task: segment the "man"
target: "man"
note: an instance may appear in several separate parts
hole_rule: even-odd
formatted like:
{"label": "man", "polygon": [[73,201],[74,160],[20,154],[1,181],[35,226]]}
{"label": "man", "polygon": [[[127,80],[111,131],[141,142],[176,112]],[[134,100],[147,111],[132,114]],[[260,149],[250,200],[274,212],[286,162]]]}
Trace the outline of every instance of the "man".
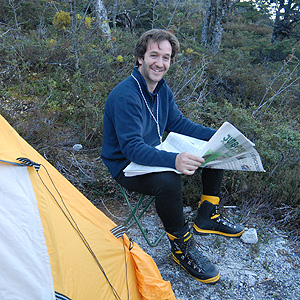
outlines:
{"label": "man", "polygon": [[[130,76],[115,87],[108,97],[105,107],[103,126],[103,140],[102,157],[112,176],[120,184],[128,189],[144,194],[157,196],[155,202],[157,213],[162,221],[171,244],[171,249],[174,260],[199,281],[212,284],[220,279],[220,273],[217,269],[202,253],[194,239],[192,232],[184,218],[181,188],[181,175],[174,172],[161,172],[129,177],[124,176],[123,169],[131,162],[145,165],[175,168],[183,174],[192,176],[205,160],[190,153],[171,153],[154,148],[162,141],[162,133],[172,131],[205,140],[209,140],[215,132],[215,130],[194,123],[182,116],[174,100],[173,94],[163,78],[169,69],[172,60],[179,51],[179,43],[176,37],[166,30],[153,29],[144,33],[137,42],[135,49],[136,66]],[[220,189],[223,177],[223,171],[203,168],[202,175],[203,194],[199,203],[198,212],[193,229],[196,234],[207,233],[214,233],[233,237],[241,235],[244,230],[242,226],[233,224],[221,216],[218,211]]]}

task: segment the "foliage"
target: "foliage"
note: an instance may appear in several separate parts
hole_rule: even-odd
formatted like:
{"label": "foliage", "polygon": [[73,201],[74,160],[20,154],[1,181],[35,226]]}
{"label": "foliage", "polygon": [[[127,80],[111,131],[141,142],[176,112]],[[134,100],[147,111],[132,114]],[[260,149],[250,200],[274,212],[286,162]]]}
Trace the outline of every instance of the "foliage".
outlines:
{"label": "foliage", "polygon": [[267,5],[261,1],[250,1],[244,2],[238,2],[234,7],[235,13],[239,12],[238,13],[238,17],[242,18],[245,22],[249,22],[254,23],[259,22],[270,17],[270,13]]}
{"label": "foliage", "polygon": [[61,10],[61,11],[56,13],[54,18],[53,20],[53,24],[56,28],[60,30],[64,29],[71,24],[71,18],[70,13],[68,13],[66,12]]}
{"label": "foliage", "polygon": [[[282,206],[295,208],[295,219],[299,214],[300,201],[299,188],[300,125],[299,112],[299,45],[286,40],[275,45],[271,44],[272,24],[264,10],[256,11],[253,3],[243,2],[233,10],[224,29],[223,42],[219,53],[215,56],[201,46],[201,7],[197,1],[186,0],[177,5],[178,1],[118,1],[117,13],[113,9],[114,2],[106,2],[112,25],[113,15],[126,11],[135,25],[131,28],[126,27],[124,22],[117,22],[110,42],[103,38],[94,21],[94,15],[88,1],[77,3],[74,23],[71,27],[69,1],[11,1],[15,6],[10,6],[7,1],[0,0],[1,17],[0,26],[0,111],[25,139],[29,142],[87,195],[102,195],[113,185],[100,159],[103,109],[107,96],[114,86],[130,74],[134,63],[133,46],[141,32],[153,26],[172,29],[181,42],[181,51],[165,78],[174,93],[177,103],[184,115],[201,124],[217,128],[225,121],[231,122],[255,143],[267,173],[226,172],[223,193],[228,202],[242,205],[265,202],[265,208],[272,206],[276,209]],[[183,182],[184,202],[193,206],[198,200],[200,191],[195,187],[201,178],[200,172],[191,177],[185,176]],[[82,156],[82,167],[74,171],[72,147],[75,143],[83,143],[84,151],[77,155]],[[281,86],[287,87],[281,92]]]}
{"label": "foliage", "polygon": [[286,1],[282,0],[273,0],[268,3],[276,7],[276,12],[274,24],[274,28],[272,38],[272,42],[276,43],[277,42],[287,38],[295,38],[299,41],[300,33],[300,4],[299,0]]}
{"label": "foliage", "polygon": [[11,27],[18,27],[24,30],[35,30],[45,25],[49,25],[52,21],[53,15],[53,11],[50,6],[49,1],[45,0],[34,1],[14,0],[0,0],[1,24]]}

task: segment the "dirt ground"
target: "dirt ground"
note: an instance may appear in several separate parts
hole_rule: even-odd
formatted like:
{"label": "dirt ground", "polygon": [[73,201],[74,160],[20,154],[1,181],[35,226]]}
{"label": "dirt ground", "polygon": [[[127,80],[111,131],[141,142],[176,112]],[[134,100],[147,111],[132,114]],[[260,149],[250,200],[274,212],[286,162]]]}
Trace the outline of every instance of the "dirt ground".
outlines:
{"label": "dirt ground", "polygon": [[[157,247],[151,247],[147,244],[136,224],[130,228],[127,235],[152,257],[159,269],[164,280],[170,281],[176,297],[181,300],[202,299],[222,300],[226,299],[255,300],[287,299],[292,300],[300,299],[300,274],[299,269],[300,263],[299,250],[286,233],[265,222],[255,214],[251,215],[247,214],[247,218],[239,218],[248,222],[243,224],[248,228],[256,228],[259,239],[258,244],[246,244],[239,238],[229,238],[215,235],[195,236],[196,240],[203,249],[203,253],[218,267],[221,273],[221,278],[216,284],[210,285],[201,283],[194,279],[172,260],[170,253],[170,247],[166,234]],[[119,225],[123,223],[129,213],[128,207],[120,197],[97,201],[97,207]],[[149,235],[152,242],[163,228],[161,223],[152,205],[142,219],[142,223]],[[186,218],[192,222],[197,211],[187,207]],[[227,217],[234,218],[239,213],[238,209],[226,209]]]}

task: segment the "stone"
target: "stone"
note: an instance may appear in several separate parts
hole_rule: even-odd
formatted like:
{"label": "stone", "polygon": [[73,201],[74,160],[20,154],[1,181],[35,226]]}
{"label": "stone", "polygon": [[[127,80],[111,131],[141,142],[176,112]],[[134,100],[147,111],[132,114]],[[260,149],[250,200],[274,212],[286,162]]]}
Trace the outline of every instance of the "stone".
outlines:
{"label": "stone", "polygon": [[83,146],[80,144],[76,144],[73,146],[73,150],[78,151],[83,149]]}
{"label": "stone", "polygon": [[241,240],[245,243],[256,244],[258,242],[258,238],[256,229],[254,228],[250,228],[252,229],[245,230],[245,231],[241,237]]}
{"label": "stone", "polygon": [[183,208],[183,212],[186,213],[191,213],[192,211],[192,207],[191,206],[187,206]]}

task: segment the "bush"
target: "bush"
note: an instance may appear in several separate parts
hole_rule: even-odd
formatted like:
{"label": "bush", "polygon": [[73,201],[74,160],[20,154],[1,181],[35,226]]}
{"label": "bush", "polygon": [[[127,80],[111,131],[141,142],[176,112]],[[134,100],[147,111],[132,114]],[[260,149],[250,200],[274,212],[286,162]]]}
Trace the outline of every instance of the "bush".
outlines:
{"label": "bush", "polygon": [[[189,1],[180,5],[172,16],[176,3],[164,1],[155,6],[158,20],[153,20],[153,6],[139,4],[140,12],[134,8],[128,11],[137,19],[136,28],[112,30],[112,42],[103,39],[90,14],[74,33],[64,29],[70,25],[70,15],[62,2],[50,3],[44,0],[38,2],[37,9],[41,14],[30,19],[29,15],[37,13],[30,9],[36,2],[20,1],[18,24],[31,20],[16,29],[13,13],[4,2],[0,0],[1,13],[0,42],[0,82],[1,112],[25,139],[44,155],[63,172],[68,173],[62,164],[67,164],[65,152],[76,143],[82,143],[86,150],[84,160],[90,155],[91,163],[102,169],[96,174],[106,174],[106,168],[99,163],[102,138],[102,122],[104,105],[110,91],[122,80],[130,75],[134,63],[133,48],[140,32],[151,28],[154,22],[159,27],[167,27],[173,16],[171,27],[181,42],[181,52],[167,74],[166,80],[175,94],[177,103],[185,116],[200,124],[217,128],[225,121],[229,121],[257,145],[266,173],[256,173],[228,171],[225,176],[223,193],[228,202],[246,206],[250,203],[264,203],[265,206],[300,208],[299,189],[299,92],[297,87],[287,89],[257,112],[254,119],[253,114],[263,99],[269,99],[274,96],[286,78],[278,75],[278,81],[270,86],[285,60],[293,53],[294,59],[285,71],[291,71],[296,66],[300,47],[288,40],[273,46],[270,42],[270,25],[263,16],[258,17],[252,4],[240,4],[243,14],[232,17],[225,30],[222,47],[218,55],[213,56],[201,46],[201,17],[199,5]],[[194,206],[199,199],[198,181],[202,179],[199,172],[192,177],[183,176],[184,201]],[[82,173],[78,171],[79,177],[68,175],[86,195],[100,187],[98,181],[94,184],[85,178],[80,182]],[[90,12],[87,8],[88,3],[84,1],[77,4],[77,21],[82,22],[81,17]],[[60,12],[55,15],[54,4]],[[83,166],[89,166],[89,162],[84,162]],[[165,5],[169,5],[166,15]],[[105,179],[102,186],[105,191]],[[78,69],[75,63],[78,59]]]}
{"label": "bush", "polygon": [[[261,201],[269,203],[271,210],[283,204],[293,207],[300,207],[300,175],[299,171],[300,165],[300,135],[299,130],[294,128],[289,125],[280,123],[282,119],[281,113],[275,110],[269,112],[274,118],[266,122],[262,117],[260,120],[252,118],[253,107],[245,108],[234,106],[230,103],[225,101],[223,105],[207,101],[203,107],[193,105],[193,112],[186,111],[188,115],[194,116],[197,115],[198,123],[203,124],[217,128],[225,121],[229,121],[234,125],[252,141],[256,144],[256,148],[260,154],[266,173],[245,172],[235,171],[226,171],[223,189],[223,193],[229,204],[241,204],[245,201]],[[187,204],[195,206],[199,200],[200,192],[198,184],[201,179],[200,174],[196,174],[192,177],[186,176],[183,180],[184,199]]]}
{"label": "bush", "polygon": [[66,12],[61,10],[61,11],[56,13],[54,18],[53,20],[53,24],[58,30],[62,30],[67,28],[71,23],[71,18],[70,13]]}

